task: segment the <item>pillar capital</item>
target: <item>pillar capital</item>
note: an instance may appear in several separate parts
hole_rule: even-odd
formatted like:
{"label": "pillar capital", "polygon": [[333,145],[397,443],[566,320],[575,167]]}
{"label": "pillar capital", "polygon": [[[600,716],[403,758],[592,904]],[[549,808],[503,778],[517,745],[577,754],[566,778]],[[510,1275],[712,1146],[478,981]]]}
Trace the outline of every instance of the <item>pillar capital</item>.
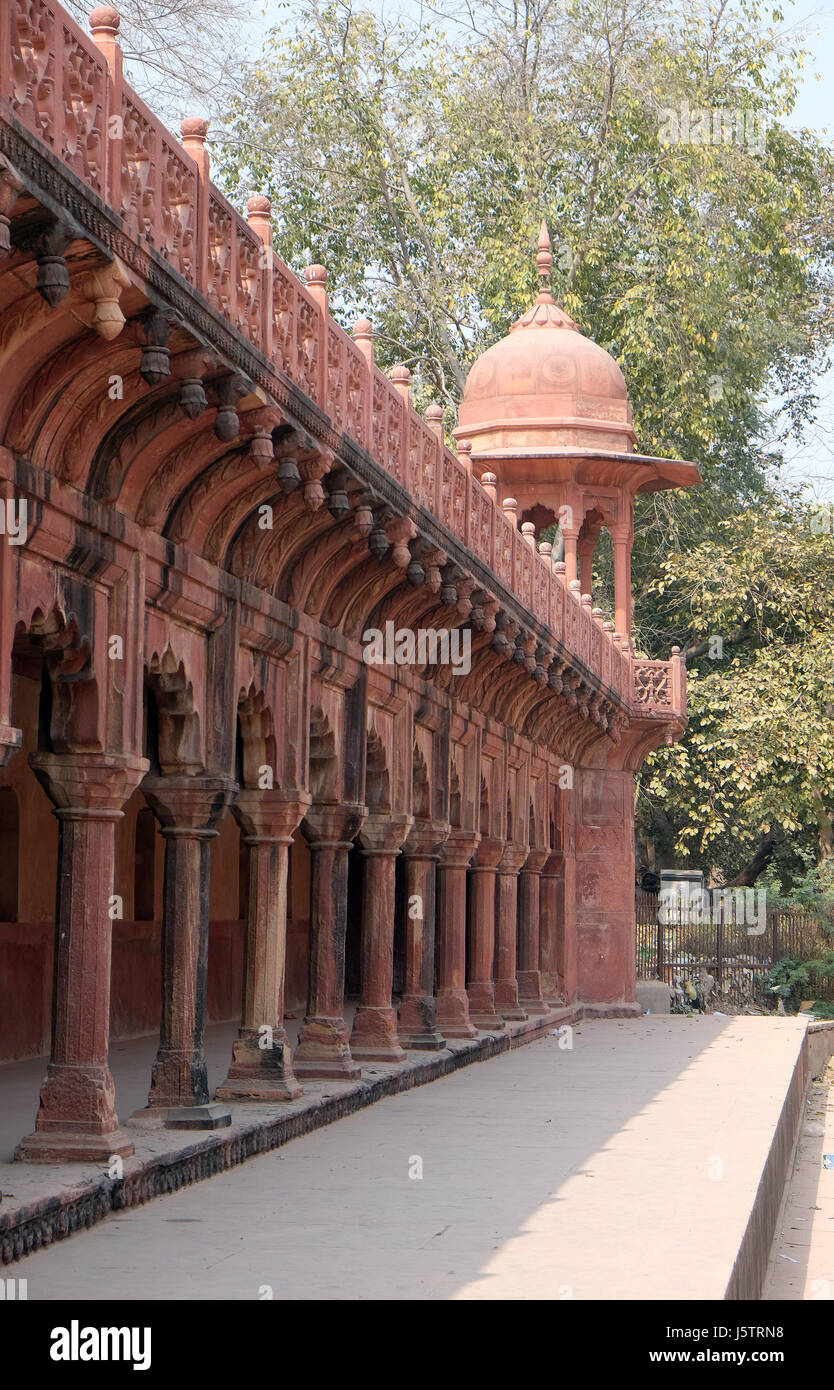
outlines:
{"label": "pillar capital", "polygon": [[313,849],[319,845],[340,845],[349,846],[355,838],[367,815],[367,808],[359,803],[314,803],[304,812],[303,823],[308,841]]}
{"label": "pillar capital", "polygon": [[359,840],[362,851],[367,857],[376,854],[387,854],[394,855],[399,852],[409,833],[413,817],[406,815],[393,815],[389,812],[375,812],[368,815],[359,832]]}
{"label": "pillar capital", "polygon": [[516,874],[524,863],[528,855],[528,848],[508,841],[504,844],[504,849],[498,864],[498,874]]}
{"label": "pillar capital", "polygon": [[146,777],[142,784],[143,794],[160,822],[163,834],[191,832],[195,839],[215,834],[215,827],[227,808],[236,790],[234,779],[224,774],[210,775],[167,775]]}
{"label": "pillar capital", "polygon": [[90,751],[83,753],[56,754],[52,753],[32,753],[29,758],[30,765],[54,805],[56,814],[61,818],[120,819],[124,805],[149,768],[148,760],[137,756]]}
{"label": "pillar capital", "polygon": [[22,741],[22,729],[0,723],[0,768],[4,766],[19,749]]}
{"label": "pillar capital", "polygon": [[241,829],[245,842],[262,841],[290,843],[293,835],[312,802],[309,794],[300,792],[291,797],[280,791],[248,788],[241,788],[232,803],[231,810]]}
{"label": "pillar capital", "polygon": [[414,819],[403,847],[403,854],[412,858],[438,858],[442,851],[443,846],[452,829],[448,821],[429,821]]}
{"label": "pillar capital", "polygon": [[478,833],[460,828],[453,828],[443,846],[441,853],[441,865],[448,868],[455,867],[466,869],[479,842]]}
{"label": "pillar capital", "polygon": [[487,839],[482,839],[478,842],[475,852],[472,865],[473,871],[484,870],[496,870],[501,860],[505,847],[505,842],[501,840]]}
{"label": "pillar capital", "polygon": [[550,852],[549,848],[531,848],[526,858],[521,866],[522,872],[533,873],[541,873],[544,869],[550,857]]}

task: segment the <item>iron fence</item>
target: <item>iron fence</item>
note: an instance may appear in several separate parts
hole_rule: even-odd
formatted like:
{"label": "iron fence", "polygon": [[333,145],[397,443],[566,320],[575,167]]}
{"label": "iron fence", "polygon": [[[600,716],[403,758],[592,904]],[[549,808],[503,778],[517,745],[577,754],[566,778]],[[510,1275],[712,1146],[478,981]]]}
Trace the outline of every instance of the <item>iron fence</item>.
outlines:
{"label": "iron fence", "polygon": [[[688,980],[696,993],[703,989],[703,977],[711,974],[716,984],[711,1000],[713,1007],[723,1001],[737,1007],[773,1002],[773,994],[765,988],[764,981],[772,967],[784,957],[812,958],[829,944],[819,918],[807,911],[767,909],[764,929],[736,920],[693,920],[685,908],[667,908],[661,915],[659,895],[636,889],[636,944],[638,977],[665,981],[671,987],[686,990]],[[834,999],[834,979],[817,980],[812,977],[807,990],[807,999]]]}

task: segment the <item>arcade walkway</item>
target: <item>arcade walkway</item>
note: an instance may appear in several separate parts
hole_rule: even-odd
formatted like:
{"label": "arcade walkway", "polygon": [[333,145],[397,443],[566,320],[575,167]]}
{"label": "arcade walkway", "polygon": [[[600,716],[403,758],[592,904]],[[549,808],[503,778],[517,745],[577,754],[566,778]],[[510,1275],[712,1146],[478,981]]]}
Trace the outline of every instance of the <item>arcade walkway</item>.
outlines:
{"label": "arcade walkway", "polygon": [[[802,1046],[804,1023],[794,1019],[647,1017],[578,1023],[570,1051],[553,1035],[379,1103],[189,1189],[107,1217],[92,1229],[30,1256],[9,1268],[28,1281],[28,1299],[257,1299],[271,1295],[276,1299],[578,1299],[723,1298],[754,1211],[775,1213],[782,1190],[761,1182]],[[763,1272],[769,1252],[748,1241],[743,1261]]]}

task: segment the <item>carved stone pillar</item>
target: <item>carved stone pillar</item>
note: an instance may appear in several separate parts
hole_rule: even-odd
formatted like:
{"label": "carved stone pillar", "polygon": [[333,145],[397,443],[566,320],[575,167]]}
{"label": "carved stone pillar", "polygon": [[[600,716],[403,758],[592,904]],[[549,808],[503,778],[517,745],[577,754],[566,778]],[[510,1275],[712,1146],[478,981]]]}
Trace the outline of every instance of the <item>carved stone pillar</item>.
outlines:
{"label": "carved stone pillar", "polygon": [[207,981],[210,887],[210,842],[218,835],[215,826],[226,810],[237,786],[225,775],[168,775],[146,778],[141,789],[160,823],[165,846],[162,940],[162,1017],[159,1048],[153,1068],[147,1109],[132,1116],[133,1122],[160,1121],[174,1128],[217,1128],[230,1124],[230,1114],[222,1105],[210,1104],[204,1047]]}
{"label": "carved stone pillar", "polygon": [[495,908],[497,867],[504,849],[503,841],[482,839],[478,844],[470,871],[469,939],[470,943],[469,979],[467,988],[471,1022],[480,1029],[492,1031],[505,1027],[503,1020],[496,1011],[493,974],[495,949]]}
{"label": "carved stone pillar", "polygon": [[284,1025],[284,987],[287,929],[287,892],[289,857],[292,836],[309,804],[309,797],[290,801],[280,792],[245,788],[240,791],[231,809],[239,824],[248,853],[248,903],[245,953],[243,1017],[228,1076],[217,1092],[218,1099],[272,1101],[295,1099],[303,1093],[293,1072],[290,1047]]}
{"label": "carved stone pillar", "polygon": [[549,856],[545,863],[540,880],[540,911],[539,956],[542,994],[549,1003],[561,1003],[562,988],[559,965],[560,938],[563,920],[563,854],[557,853]]}
{"label": "carved stone pillar", "polygon": [[337,1079],[357,1079],[362,1072],[351,1056],[348,1031],[343,1017],[347,902],[348,853],[364,818],[364,807],[355,805],[316,805],[305,814],[304,823],[312,858],[310,967],[308,1006],[294,1058],[296,1075]]}
{"label": "carved stone pillar", "polygon": [[477,1031],[470,1018],[466,981],[466,878],[468,866],[478,840],[477,833],[453,828],[444,846],[438,872],[437,991],[437,1026],[446,1038],[475,1038]]}
{"label": "carved stone pillar", "polygon": [[366,819],[359,836],[364,860],[360,954],[360,999],[349,1043],[355,1059],[398,1062],[405,1060],[406,1055],[398,1040],[396,1011],[392,1005],[396,859],[409,828],[410,819],[396,821],[388,814],[374,813]]}
{"label": "carved stone pillar", "polygon": [[149,765],[142,758],[104,753],[31,755],[31,765],[54,804],[60,829],[51,1053],[34,1132],[20,1142],[15,1157],[34,1162],[97,1161],[134,1152],[130,1137],[118,1127],[113,1080],[108,1065],[112,922],[110,914],[114,883],[114,828],[127,801]]}
{"label": "carved stone pillar", "polygon": [[516,974],[517,956],[517,909],[519,868],[527,856],[527,848],[507,841],[498,868],[498,878],[495,971],[495,998],[496,1010],[507,1020],[523,1020],[528,1016],[519,1004]]}
{"label": "carved stone pillar", "polygon": [[437,899],[437,866],[443,844],[450,831],[449,823],[417,821],[412,826],[403,847],[406,874],[405,973],[404,990],[398,1017],[400,1042],[407,1049],[434,1051],[445,1048],[445,1040],[436,1025],[436,1005],[434,985]]}
{"label": "carved stone pillar", "polygon": [[540,969],[540,887],[542,870],[549,856],[549,851],[533,849],[528,855],[520,871],[518,905],[519,914],[518,929],[518,964],[517,975],[520,1006],[530,1014],[543,1014],[549,1011],[543,997]]}

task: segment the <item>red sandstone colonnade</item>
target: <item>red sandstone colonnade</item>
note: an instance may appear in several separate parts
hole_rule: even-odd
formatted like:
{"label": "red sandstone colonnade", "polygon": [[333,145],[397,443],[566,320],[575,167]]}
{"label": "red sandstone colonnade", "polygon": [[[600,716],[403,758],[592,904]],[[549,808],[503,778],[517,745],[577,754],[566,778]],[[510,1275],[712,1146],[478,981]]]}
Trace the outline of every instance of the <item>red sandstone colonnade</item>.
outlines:
{"label": "red sandstone colonnade", "polygon": [[[636,493],[696,481],[692,465],[636,454],[623,374],[555,305],[547,285],[549,242],[539,239],[540,296],[507,337],[475,363],[461,404],[457,451],[447,448],[437,407],[422,418],[411,407],[407,369],[378,370],[367,319],[347,335],[330,316],[325,268],[311,265],[302,283],[272,252],[269,203],[253,196],[244,221],[210,181],[203,121],[185,120],[178,143],[123,81],[116,11],[96,9],[89,38],[58,7],[33,0],[0,11],[0,984],[3,1056],[50,1055],[35,1126],[17,1150],[23,1160],[96,1159],[129,1152],[136,1125],[224,1125],[231,1101],[286,1102],[312,1078],[353,1079],[367,1060],[398,1067],[408,1049],[434,1049],[541,1013],[555,1003],[634,1011],[632,774],[650,748],[679,736],[686,716],[682,663],[635,659],[622,555],[610,619],[574,577],[574,541],[607,517],[628,553]],[[123,1115],[107,1063],[110,1035],[158,1034],[146,1108]],[[206,1020],[239,1021],[226,1078],[212,1095],[203,1051]],[[519,508],[559,517],[566,559],[557,561]],[[345,1005],[346,960],[357,989],[351,1028]],[[287,1012],[303,1015],[294,1054],[285,1025]],[[399,657],[386,634],[409,638]]]}

